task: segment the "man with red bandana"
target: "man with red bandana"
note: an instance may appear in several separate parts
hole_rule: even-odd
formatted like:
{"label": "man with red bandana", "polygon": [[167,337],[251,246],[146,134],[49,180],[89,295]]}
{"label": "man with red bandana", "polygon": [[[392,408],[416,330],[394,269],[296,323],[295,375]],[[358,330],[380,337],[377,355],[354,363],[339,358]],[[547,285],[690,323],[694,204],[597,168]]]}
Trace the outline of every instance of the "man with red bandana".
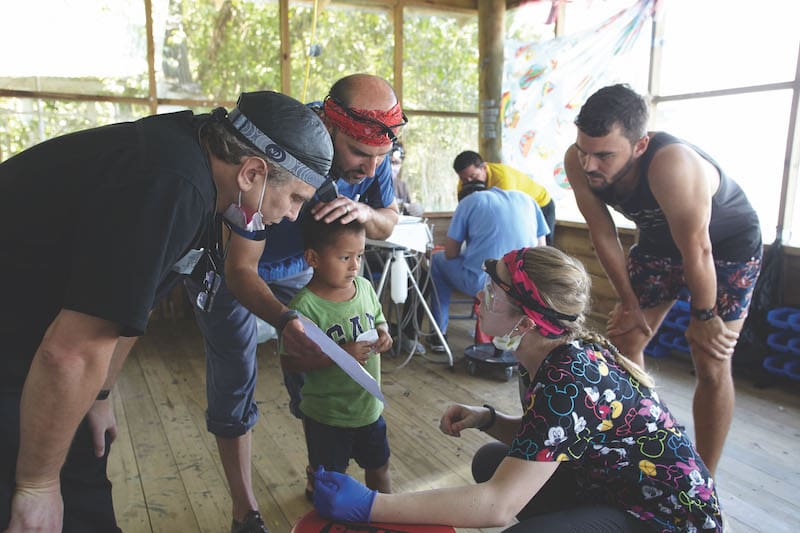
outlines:
{"label": "man with red bandana", "polygon": [[[311,216],[329,223],[347,223],[356,219],[365,226],[368,239],[384,239],[390,235],[399,217],[394,197],[389,154],[400,128],[407,122],[390,83],[379,77],[365,74],[354,74],[338,80],[317,110],[330,133],[334,148],[334,157],[329,178],[339,194],[318,195],[318,202],[305,208],[296,221],[284,221],[268,228],[265,241],[248,240],[237,235],[231,237],[224,280],[217,294],[214,309],[209,313],[195,315],[205,338],[207,369],[207,427],[215,436],[231,494],[235,532],[262,531],[247,528],[246,517],[258,509],[251,481],[251,430],[259,418],[254,396],[256,379],[256,316],[273,325],[280,333],[286,352],[290,355],[320,355],[320,348],[307,337],[302,326],[285,304],[311,279],[311,270],[304,258],[300,228],[303,217]],[[285,382],[291,398],[290,409],[298,417],[302,374],[285,374]],[[190,298],[196,297],[198,286],[186,283]]]}

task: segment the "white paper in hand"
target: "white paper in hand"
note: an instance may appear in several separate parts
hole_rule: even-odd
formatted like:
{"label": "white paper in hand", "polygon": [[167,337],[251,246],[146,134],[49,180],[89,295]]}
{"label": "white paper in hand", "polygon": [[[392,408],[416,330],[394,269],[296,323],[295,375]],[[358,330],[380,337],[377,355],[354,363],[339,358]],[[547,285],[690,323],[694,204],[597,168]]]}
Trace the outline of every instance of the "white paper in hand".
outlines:
{"label": "white paper in hand", "polygon": [[[364,368],[358,361],[327,336],[317,325],[301,315],[299,318],[309,339],[316,343],[341,369],[366,390],[385,404],[385,399],[376,381]],[[375,331],[375,341],[377,341],[377,332]],[[368,340],[359,338],[358,340]]]}
{"label": "white paper in hand", "polygon": [[364,342],[368,342],[374,344],[379,340],[379,336],[376,329],[371,329],[365,331],[356,337],[358,338],[354,339],[359,342],[363,341]]}
{"label": "white paper in hand", "polygon": [[[376,329],[371,329],[363,332],[357,336],[356,341],[359,342],[367,342],[374,345],[379,339],[378,333]],[[369,354],[373,354],[377,353],[374,350],[370,350]]]}

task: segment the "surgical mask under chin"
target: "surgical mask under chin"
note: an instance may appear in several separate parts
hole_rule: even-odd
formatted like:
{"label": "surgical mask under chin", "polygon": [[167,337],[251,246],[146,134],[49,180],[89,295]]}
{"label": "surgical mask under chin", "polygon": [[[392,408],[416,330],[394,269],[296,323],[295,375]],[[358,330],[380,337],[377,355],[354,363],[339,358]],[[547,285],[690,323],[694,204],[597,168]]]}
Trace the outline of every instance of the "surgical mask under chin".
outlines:
{"label": "surgical mask under chin", "polygon": [[266,188],[266,178],[263,185],[258,208],[248,223],[246,213],[241,205],[242,191],[239,192],[238,200],[238,204],[232,204],[227,208],[223,214],[223,218],[231,230],[242,237],[249,240],[260,241],[266,239],[266,229],[261,212],[264,197]]}
{"label": "surgical mask under chin", "polygon": [[513,332],[517,330],[517,328],[524,317],[521,317],[508,334],[500,336],[493,337],[492,342],[494,346],[500,350],[507,351],[515,351],[519,346],[523,338],[524,334],[513,335]]}

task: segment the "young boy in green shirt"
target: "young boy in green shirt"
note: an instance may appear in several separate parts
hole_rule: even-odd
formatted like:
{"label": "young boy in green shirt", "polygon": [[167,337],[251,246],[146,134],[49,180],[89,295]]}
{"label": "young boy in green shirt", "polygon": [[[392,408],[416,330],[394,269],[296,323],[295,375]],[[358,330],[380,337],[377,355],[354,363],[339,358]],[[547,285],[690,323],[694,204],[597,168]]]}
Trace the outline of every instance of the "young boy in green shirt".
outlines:
{"label": "young boy in green shirt", "polygon": [[[337,221],[326,223],[308,216],[302,224],[306,261],[314,270],[312,280],[292,300],[289,305],[313,322],[334,341],[361,363],[380,385],[380,354],[391,348],[392,340],[377,296],[370,282],[358,274],[365,247],[365,228],[357,220],[344,225]],[[309,461],[306,497],[312,500],[313,482],[312,474],[320,464],[326,469],[345,473],[351,457],[365,470],[365,479],[367,487],[386,493],[391,491],[389,464],[390,452],[386,435],[386,426],[382,415],[383,403],[364,389],[345,373],[327,356],[292,357],[281,352],[281,365],[285,370],[305,373],[300,409],[302,414]],[[377,330],[378,341],[356,341],[357,336],[371,329]]]}

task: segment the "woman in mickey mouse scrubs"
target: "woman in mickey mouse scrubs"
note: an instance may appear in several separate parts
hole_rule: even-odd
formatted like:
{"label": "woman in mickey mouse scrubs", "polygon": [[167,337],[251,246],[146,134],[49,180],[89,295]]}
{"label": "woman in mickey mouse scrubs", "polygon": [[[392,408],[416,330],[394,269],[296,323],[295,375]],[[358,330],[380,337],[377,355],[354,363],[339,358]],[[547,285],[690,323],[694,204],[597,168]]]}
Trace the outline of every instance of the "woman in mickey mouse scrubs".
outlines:
{"label": "woman in mickey mouse scrubs", "polygon": [[455,437],[471,427],[486,432],[498,440],[478,450],[471,469],[478,484],[410,493],[377,494],[346,475],[321,470],[316,473],[315,507],[325,517],[356,522],[425,523],[474,528],[504,526],[518,519],[507,531],[597,531],[722,531],[722,519],[714,482],[691,442],[654,389],[653,380],[602,337],[582,328],[590,299],[590,279],[580,262],[549,246],[511,251],[500,260],[486,261],[489,279],[480,297],[479,313],[482,330],[495,337],[497,347],[513,350],[530,377],[522,417],[498,413],[490,406],[451,405],[440,420],[441,431]]}

